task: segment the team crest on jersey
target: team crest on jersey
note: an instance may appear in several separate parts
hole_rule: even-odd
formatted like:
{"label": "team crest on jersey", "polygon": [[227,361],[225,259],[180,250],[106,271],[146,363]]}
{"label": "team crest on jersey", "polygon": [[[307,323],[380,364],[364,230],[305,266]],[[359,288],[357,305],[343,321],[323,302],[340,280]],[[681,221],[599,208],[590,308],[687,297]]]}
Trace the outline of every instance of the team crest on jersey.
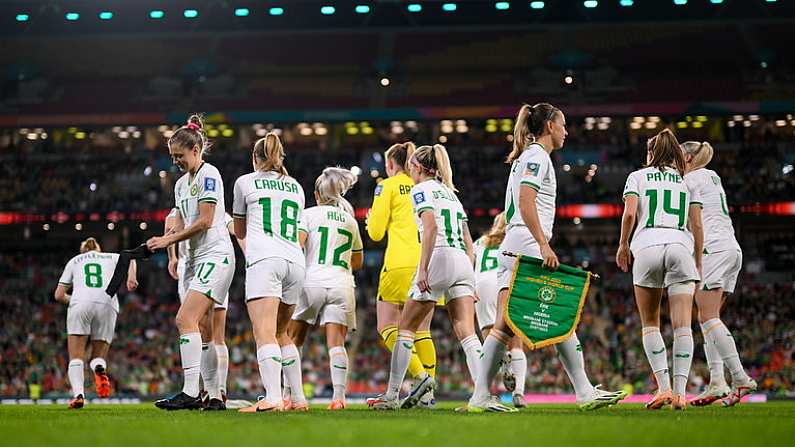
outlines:
{"label": "team crest on jersey", "polygon": [[417,205],[423,202],[425,202],[425,196],[423,192],[418,192],[413,195],[414,203]]}
{"label": "team crest on jersey", "polygon": [[525,170],[524,174],[527,175],[532,175],[537,176],[539,172],[539,164],[537,163],[529,162],[526,167]]}
{"label": "team crest on jersey", "polygon": [[207,177],[204,182],[204,190],[207,191],[215,191],[216,189],[216,179]]}
{"label": "team crest on jersey", "polygon": [[193,196],[197,195],[198,193],[198,186],[195,184],[194,183],[191,187],[190,191],[190,195]]}
{"label": "team crest on jersey", "polygon": [[375,189],[375,196],[380,196],[383,190],[383,185],[377,185]]}

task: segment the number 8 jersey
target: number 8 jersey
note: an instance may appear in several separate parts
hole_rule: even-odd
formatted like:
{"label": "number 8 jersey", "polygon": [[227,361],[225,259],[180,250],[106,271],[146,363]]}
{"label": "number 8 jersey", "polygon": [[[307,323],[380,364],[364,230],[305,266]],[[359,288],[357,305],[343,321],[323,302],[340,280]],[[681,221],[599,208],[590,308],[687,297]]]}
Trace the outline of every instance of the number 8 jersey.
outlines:
{"label": "number 8 jersey", "polygon": [[338,207],[323,205],[310,208],[305,211],[302,218],[301,231],[307,234],[307,239],[305,244],[307,267],[304,287],[332,288],[337,287],[354,287],[354,283],[351,268],[351,261],[352,253],[362,251],[363,245],[358,225],[354,217]]}
{"label": "number 8 jersey", "polygon": [[681,176],[674,168],[669,167],[663,171],[654,167],[649,167],[631,173],[627,179],[623,196],[634,195],[638,197],[638,222],[630,244],[631,251],[635,253],[644,248],[651,246],[675,243],[680,243],[693,252],[693,242],[692,235],[687,231],[688,211],[691,204],[701,204],[698,192],[690,189]]}
{"label": "number 8 jersey", "polygon": [[271,171],[266,172],[256,171],[237,178],[234,186],[233,217],[247,219],[246,248],[247,267],[266,258],[278,257],[304,267],[305,263],[304,255],[298,241],[298,232],[305,201],[304,190],[294,178]]}
{"label": "number 8 jersey", "polygon": [[59,284],[72,288],[70,306],[80,302],[87,302],[105,304],[111,304],[116,312],[119,313],[119,303],[116,295],[110,297],[106,294],[105,290],[112,277],[120,254],[90,251],[76,256],[69,260],[59,280]]}

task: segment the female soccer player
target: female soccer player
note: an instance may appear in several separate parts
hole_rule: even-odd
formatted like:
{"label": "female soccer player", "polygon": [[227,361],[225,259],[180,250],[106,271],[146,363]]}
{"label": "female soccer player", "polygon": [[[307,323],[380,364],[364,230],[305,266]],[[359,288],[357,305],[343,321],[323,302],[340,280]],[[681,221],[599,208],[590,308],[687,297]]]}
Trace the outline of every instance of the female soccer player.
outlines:
{"label": "female soccer player", "polygon": [[[417,226],[414,220],[410,192],[415,183],[408,174],[409,168],[408,163],[415,149],[414,143],[409,142],[392,145],[385,153],[385,166],[389,178],[379,183],[375,190],[373,203],[367,222],[367,232],[372,241],[381,241],[388,234],[387,247],[384,254],[384,263],[380,274],[376,307],[377,315],[377,328],[387,348],[392,351],[396,342],[401,311],[406,302],[420,256],[420,246],[417,236]],[[433,312],[419,326],[414,343],[416,353],[412,354],[408,369],[410,375],[416,380],[426,373],[434,377],[436,368],[436,354],[430,330]],[[426,394],[418,404],[422,407],[432,407],[435,402],[432,392]]]}
{"label": "female soccer player", "polygon": [[[691,315],[695,285],[700,278],[703,235],[701,224],[701,199],[696,191],[690,189],[683,179],[685,163],[678,141],[672,132],[666,129],[648,141],[646,167],[630,174],[626,182],[623,195],[625,204],[616,263],[623,272],[632,271],[635,296],[643,329],[642,343],[658,386],[656,394],[645,406],[650,409],[658,409],[669,403],[674,410],[684,410],[687,405],[685,393],[692,360],[693,342],[691,327]],[[663,290],[667,288],[673,332],[673,393],[669,376],[666,347],[660,332],[660,306]],[[687,230],[688,223],[692,236]]]}
{"label": "female soccer player", "polygon": [[[164,248],[182,241],[188,241],[188,253],[186,260],[187,293],[177,313],[176,321],[180,336],[180,349],[184,378],[183,391],[173,397],[157,401],[155,405],[159,408],[169,410],[194,409],[202,407],[199,395],[199,380],[202,351],[202,340],[199,330],[200,321],[212,308],[214,304],[222,304],[233,278],[235,266],[235,254],[224,220],[225,211],[223,182],[218,169],[202,160],[210,145],[204,133],[201,117],[193,114],[187,124],[176,131],[168,141],[169,151],[176,165],[186,173],[175,183],[175,206],[184,225],[167,235],[148,239],[147,245],[150,250]],[[216,383],[205,383],[210,399],[204,410],[224,410],[225,406]]]}
{"label": "female soccer player", "polygon": [[[105,289],[113,274],[119,255],[115,253],[102,253],[100,245],[95,238],[91,237],[81,243],[80,254],[69,260],[59,280],[54,296],[56,301],[68,305],[67,316],[67,344],[70,361],[68,365],[68,375],[74,397],[69,404],[68,409],[78,409],[84,406],[84,360],[86,347],[90,339],[92,359],[89,364],[94,373],[96,391],[99,397],[105,398],[110,395],[110,383],[107,373],[106,358],[113,338],[119,307],[117,296],[110,297],[105,293]],[[128,268],[127,287],[130,292],[137,288],[136,267],[134,259]],[[71,297],[68,293],[71,288]]]}
{"label": "female soccer player", "polygon": [[[472,380],[477,377],[477,363],[482,347],[474,328],[474,284],[472,242],[467,223],[467,216],[455,193],[449,157],[443,145],[420,146],[410,159],[411,175],[416,185],[410,190],[421,240],[421,255],[410,296],[400,317],[398,336],[392,355],[388,388],[385,394],[374,399],[373,408],[379,410],[395,410],[401,407],[399,392],[411,359],[416,331],[432,312],[437,302],[444,296],[454,332],[463,347]],[[424,372],[407,398],[405,408],[414,406],[424,395],[435,387],[434,377]]]}
{"label": "female soccer player", "polygon": [[[499,247],[505,236],[506,224],[504,211],[495,216],[493,224],[490,230],[474,243],[475,261],[475,284],[478,301],[474,304],[479,325],[485,338],[493,326],[497,309],[498,293],[498,285],[497,270],[498,266],[497,255]],[[509,353],[503,361],[503,380],[506,387],[512,393],[513,407],[520,408],[526,407],[524,396],[526,377],[527,361],[522,341],[517,335],[511,339]]]}
{"label": "female soccer player", "polygon": [[[511,166],[506,193],[505,207],[507,226],[506,236],[500,246],[498,257],[498,278],[499,298],[495,323],[484,343],[482,361],[476,387],[467,407],[470,412],[504,412],[516,410],[502,405],[489,395],[489,388],[497,372],[497,367],[505,352],[513,334],[505,321],[502,311],[507,301],[515,259],[501,254],[505,251],[543,259],[544,267],[555,270],[560,264],[549,243],[555,217],[556,178],[550,155],[552,151],[562,148],[567,135],[565,117],[560,110],[547,103],[540,103],[533,106],[523,105],[518,114],[515,125],[513,149],[506,160]],[[583,410],[591,410],[614,404],[626,396],[625,392],[606,392],[591,384],[585,372],[582,350],[577,335],[573,334],[569,339],[556,345],[559,357],[569,378],[574,386],[578,407]]]}
{"label": "female soccer player", "polygon": [[265,411],[284,411],[281,393],[282,366],[292,393],[292,410],[308,411],[309,407],[303,392],[299,352],[287,333],[286,329],[302,290],[305,276],[305,258],[299,243],[299,228],[305,203],[304,192],[299,183],[289,175],[283,164],[285,153],[277,134],[269,133],[255,143],[252,154],[253,172],[239,177],[235,183],[233,208],[235,235],[246,239],[246,300],[256,345],[260,376],[267,395],[254,405],[240,410],[245,413]]}
{"label": "female soccer player", "polygon": [[[689,141],[682,144],[687,171],[684,178],[689,189],[698,191],[703,207],[701,212],[704,228],[703,273],[700,284],[695,293],[695,299],[699,312],[698,316],[704,339],[704,347],[710,372],[710,383],[703,393],[689,403],[698,406],[708,405],[719,399],[724,406],[734,406],[742,397],[756,390],[757,383],[747,375],[740,361],[734,338],[720,318],[720,308],[727,295],[733,293],[742,264],[742,251],[735,237],[725,192],[720,178],[717,173],[706,168],[713,156],[714,151],[710,143]],[[724,364],[728,365],[732,378],[732,389],[728,388],[724,375]]]}
{"label": "female soccer player", "polygon": [[329,167],[316,179],[314,196],[318,205],[304,211],[298,240],[305,250],[307,268],[303,291],[288,328],[288,333],[297,346],[302,346],[309,328],[317,323],[325,327],[330,371],[333,388],[332,402],[327,407],[331,410],[340,410],[346,407],[345,391],[347,383],[348,357],[344,344],[349,329],[356,330],[354,283],[352,271],[361,268],[363,264],[362,241],[352,205],[342,196],[357,182],[357,176],[347,169]]}

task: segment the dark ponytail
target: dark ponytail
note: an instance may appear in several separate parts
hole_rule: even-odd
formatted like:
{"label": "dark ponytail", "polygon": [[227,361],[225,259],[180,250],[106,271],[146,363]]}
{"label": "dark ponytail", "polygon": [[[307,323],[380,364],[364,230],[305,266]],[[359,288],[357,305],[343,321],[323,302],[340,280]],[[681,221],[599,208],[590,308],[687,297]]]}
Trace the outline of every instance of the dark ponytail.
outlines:
{"label": "dark ponytail", "polygon": [[555,118],[555,114],[560,112],[560,110],[548,103],[539,103],[532,106],[525,104],[521,107],[517,115],[514,128],[514,134],[513,149],[506,159],[506,163],[510,164],[521,155],[521,154],[531,143],[544,134],[546,122],[551,121]]}

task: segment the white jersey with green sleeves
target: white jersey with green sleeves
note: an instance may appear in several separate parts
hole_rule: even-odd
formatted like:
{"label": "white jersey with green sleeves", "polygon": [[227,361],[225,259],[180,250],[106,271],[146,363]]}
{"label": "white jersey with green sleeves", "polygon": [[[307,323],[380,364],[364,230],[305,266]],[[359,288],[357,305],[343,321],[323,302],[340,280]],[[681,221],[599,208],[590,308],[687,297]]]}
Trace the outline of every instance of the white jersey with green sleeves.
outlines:
{"label": "white jersey with green sleeves", "polygon": [[526,227],[519,210],[520,191],[523,184],[537,190],[536,206],[542,230],[547,240],[551,240],[556,208],[556,175],[550,156],[539,143],[532,143],[512,164],[506,191],[505,202],[507,228],[508,232],[514,227],[520,226]]}
{"label": "white jersey with green sleeves", "polygon": [[306,275],[304,287],[332,288],[337,287],[353,287],[354,283],[351,267],[351,257],[354,252],[362,252],[363,246],[358,225],[354,216],[335,206],[322,205],[306,209],[302,215],[300,231],[306,233],[307,237],[305,246],[306,258]]}
{"label": "white jersey with green sleeves", "polygon": [[736,239],[732,221],[730,217],[726,194],[722,186],[721,178],[713,171],[702,167],[685,175],[685,181],[689,189],[697,192],[701,199],[702,205],[702,219],[704,231],[704,249],[706,253],[741,249]]}
{"label": "white jersey with green sleeves", "polygon": [[193,177],[188,172],[178,180],[175,186],[175,197],[176,207],[179,211],[184,223],[185,228],[189,227],[199,218],[199,202],[211,203],[216,205],[211,227],[204,231],[196,234],[187,240],[187,258],[197,259],[208,255],[227,256],[235,254],[224,218],[225,214],[224,187],[220,172],[212,165],[204,161]]}
{"label": "white jersey with green sleeves", "polygon": [[499,246],[491,247],[485,247],[485,238],[481,237],[474,243],[475,265],[474,271],[476,283],[480,282],[482,277],[491,276],[496,279],[497,275]]}
{"label": "white jersey with green sleeves", "polygon": [[246,218],[247,227],[246,242],[246,253],[247,267],[267,258],[282,258],[304,267],[305,263],[304,254],[298,242],[298,234],[305,202],[304,190],[294,178],[271,171],[266,172],[256,171],[237,178],[234,186],[233,217]]}
{"label": "white jersey with green sleeves", "polygon": [[623,196],[634,195],[638,197],[638,206],[637,223],[630,246],[633,253],[650,246],[674,243],[680,243],[693,250],[693,241],[692,236],[687,230],[689,207],[691,203],[699,204],[701,201],[698,195],[689,189],[681,175],[671,166],[662,171],[654,167],[648,167],[631,173],[628,177],[625,186]]}
{"label": "white jersey with green sleeves", "polygon": [[432,211],[437,225],[437,235],[434,247],[451,247],[466,250],[463,235],[463,226],[468,219],[463,207],[454,192],[440,182],[434,179],[429,179],[416,185],[411,189],[411,193],[419,234],[422,235],[423,225],[420,216],[424,211]]}
{"label": "white jersey with green sleeves", "polygon": [[110,297],[106,294],[105,290],[112,277],[120,254],[90,251],[76,256],[69,260],[59,280],[59,284],[72,287],[70,305],[77,303],[88,302],[106,304],[111,304],[117,313],[119,309],[119,303],[116,295]]}

